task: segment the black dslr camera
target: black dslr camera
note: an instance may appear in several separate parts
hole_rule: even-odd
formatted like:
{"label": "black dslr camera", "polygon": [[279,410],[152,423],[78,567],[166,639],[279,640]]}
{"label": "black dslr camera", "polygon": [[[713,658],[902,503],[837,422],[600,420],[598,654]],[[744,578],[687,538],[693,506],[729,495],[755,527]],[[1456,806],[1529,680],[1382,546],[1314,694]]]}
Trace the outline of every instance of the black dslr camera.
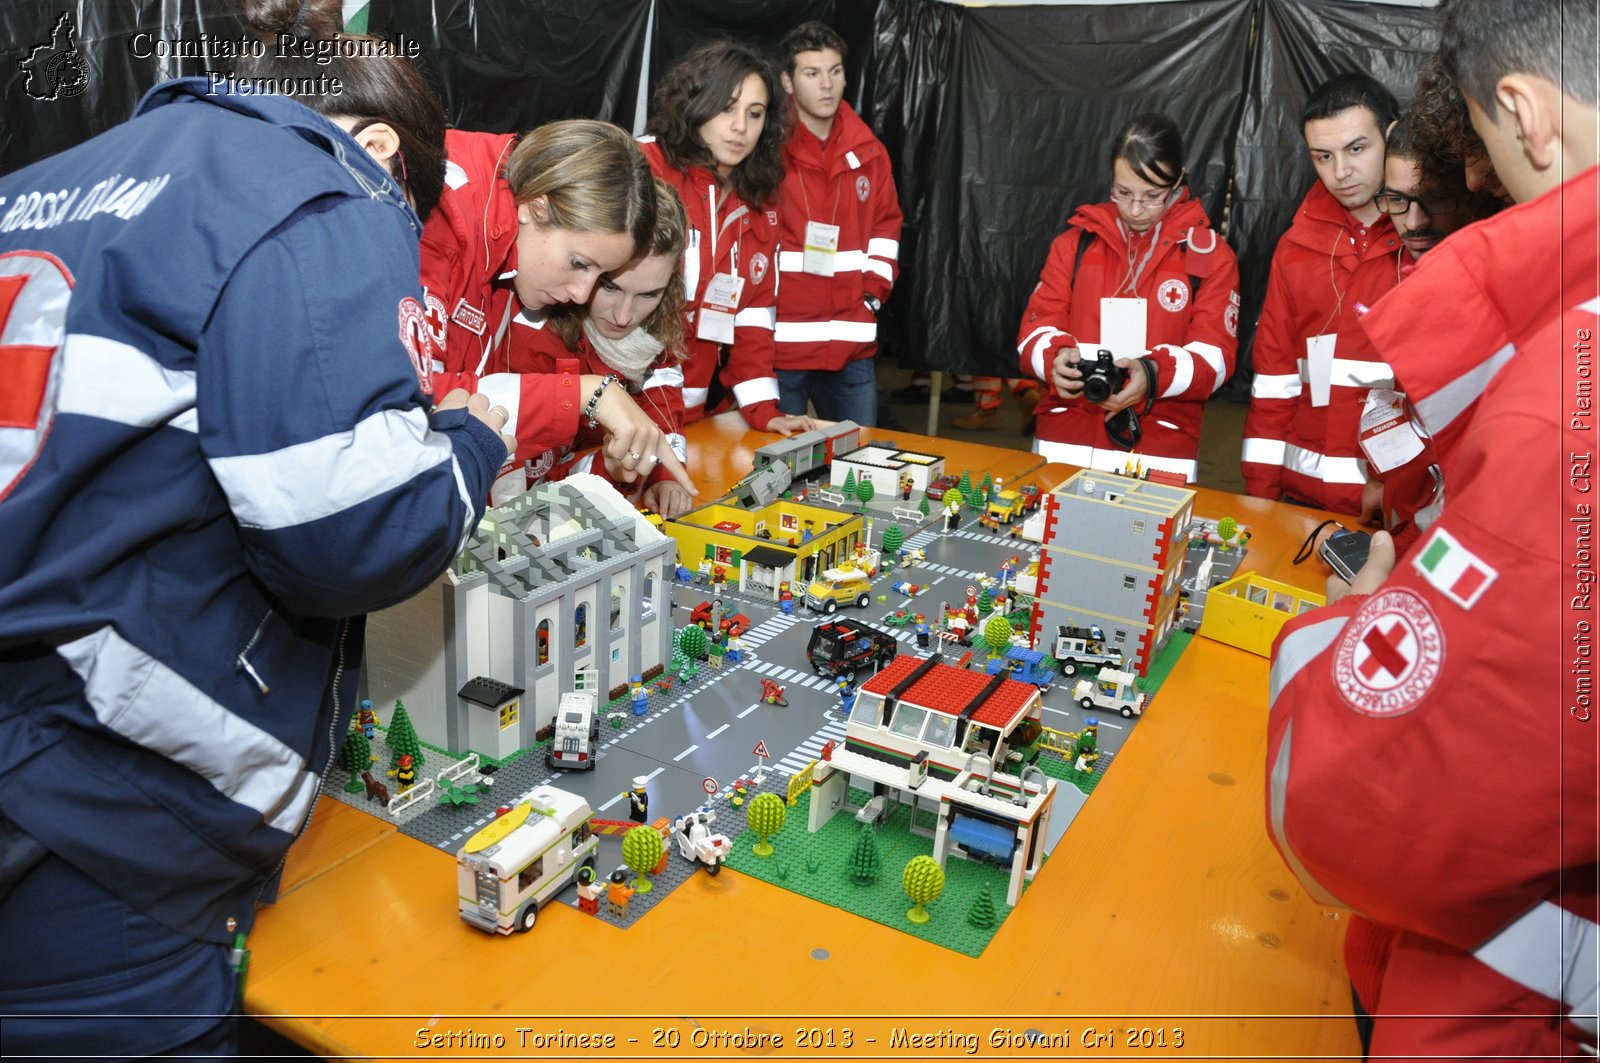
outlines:
{"label": "black dslr camera", "polygon": [[1114,364],[1112,351],[1100,348],[1092,360],[1079,359],[1079,367],[1083,382],[1083,394],[1088,401],[1099,404],[1105,402],[1109,397],[1122,389],[1128,381],[1128,369]]}

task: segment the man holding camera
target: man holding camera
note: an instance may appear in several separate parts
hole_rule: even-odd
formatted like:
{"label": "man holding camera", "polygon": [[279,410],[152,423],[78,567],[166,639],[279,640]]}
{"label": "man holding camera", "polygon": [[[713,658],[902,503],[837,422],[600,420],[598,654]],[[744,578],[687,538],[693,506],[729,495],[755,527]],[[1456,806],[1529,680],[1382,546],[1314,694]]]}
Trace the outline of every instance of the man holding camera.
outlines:
{"label": "man holding camera", "polygon": [[1275,250],[1264,304],[1253,346],[1255,375],[1243,442],[1242,469],[1248,493],[1356,515],[1362,511],[1364,486],[1368,478],[1358,443],[1358,425],[1368,388],[1392,385],[1392,373],[1375,355],[1355,323],[1361,313],[1398,282],[1400,242],[1388,217],[1372,202],[1384,179],[1384,137],[1399,115],[1395,96],[1367,74],[1345,73],[1314,89],[1302,113],[1302,134],[1319,179],[1306,196]]}

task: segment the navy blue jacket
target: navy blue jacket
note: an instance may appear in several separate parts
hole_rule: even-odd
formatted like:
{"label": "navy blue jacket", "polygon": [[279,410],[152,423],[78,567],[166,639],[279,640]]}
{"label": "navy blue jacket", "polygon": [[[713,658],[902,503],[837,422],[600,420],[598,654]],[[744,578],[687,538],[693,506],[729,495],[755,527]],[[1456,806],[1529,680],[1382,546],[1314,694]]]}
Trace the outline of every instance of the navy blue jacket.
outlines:
{"label": "navy blue jacket", "polygon": [[429,361],[418,280],[418,221],[388,174],[335,125],[291,100],[268,95],[209,95],[201,78],[157,86],[125,125],[0,180],[0,583],[0,811],[58,854],[151,916],[194,937],[223,941],[250,924],[347,728],[359,681],[363,614],[420,591],[446,567],[476,524],[504,449],[494,432],[459,410],[430,415],[416,375]]}

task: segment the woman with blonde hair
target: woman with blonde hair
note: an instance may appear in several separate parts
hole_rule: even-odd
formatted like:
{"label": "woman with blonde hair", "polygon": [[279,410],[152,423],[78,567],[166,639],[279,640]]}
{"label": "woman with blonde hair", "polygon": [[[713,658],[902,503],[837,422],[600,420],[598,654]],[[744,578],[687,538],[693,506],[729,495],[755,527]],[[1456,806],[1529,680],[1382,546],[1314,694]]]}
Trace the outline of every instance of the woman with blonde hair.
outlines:
{"label": "woman with blonde hair", "polygon": [[582,374],[564,370],[525,376],[511,371],[509,341],[510,321],[520,309],[539,314],[557,305],[586,303],[601,275],[622,268],[648,244],[655,224],[655,196],[650,170],[632,137],[612,124],[591,120],[565,120],[540,127],[522,136],[447,130],[444,192],[422,235],[422,280],[427,311],[424,322],[435,354],[425,370],[436,394],[459,386],[480,391],[508,410],[519,447],[509,468],[496,483],[493,495],[498,501],[526,489],[525,467],[552,447],[568,447],[585,427],[603,432],[603,454],[630,483],[663,467],[691,494],[693,487],[660,429],[619,386],[616,373]]}
{"label": "woman with blonde hair", "polygon": [[[526,312],[517,316],[511,330],[511,367],[516,373],[552,373],[575,358],[583,374],[618,374],[619,383],[664,434],[681,462],[687,459],[681,432],[684,414],[682,362],[685,342],[683,256],[689,238],[685,210],[671,184],[655,179],[656,224],[642,255],[619,270],[601,276],[586,307],[567,304],[553,307],[542,316]],[[619,468],[597,449],[603,440],[597,432],[583,430],[565,452],[553,447],[529,468],[530,479],[555,479],[579,470],[618,478]],[[666,470],[658,468],[644,477],[639,500],[648,508],[668,519],[688,510],[692,497]]]}

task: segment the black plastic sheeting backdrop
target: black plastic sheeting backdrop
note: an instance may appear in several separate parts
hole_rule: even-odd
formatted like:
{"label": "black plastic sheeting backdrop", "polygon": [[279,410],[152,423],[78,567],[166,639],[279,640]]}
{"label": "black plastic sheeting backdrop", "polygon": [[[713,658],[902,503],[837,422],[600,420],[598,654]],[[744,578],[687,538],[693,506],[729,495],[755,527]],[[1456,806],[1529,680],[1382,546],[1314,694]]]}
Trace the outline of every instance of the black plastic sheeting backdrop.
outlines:
{"label": "black plastic sheeting backdrop", "polygon": [[[1340,70],[1367,69],[1407,101],[1418,66],[1435,44],[1433,9],[1343,0],[1176,0],[1172,2],[969,8],[927,0],[655,0],[628,0],[372,0],[371,29],[418,40],[424,73],[439,91],[453,123],[467,128],[508,131],[583,114],[637,128],[640,75],[648,68],[650,86],[671,61],[704,39],[725,34],[773,47],[791,26],[814,17],[831,23],[849,44],[850,97],[891,151],[905,215],[901,282],[884,311],[883,347],[908,365],[1012,375],[1016,325],[1051,242],[1077,204],[1106,198],[1109,180],[1106,146],[1119,124],[1140,110],[1166,111],[1184,129],[1191,184],[1219,225],[1230,178],[1233,192],[1227,232],[1242,267],[1241,341],[1246,339],[1259,309],[1273,246],[1315,176],[1301,142],[1298,115],[1310,87]],[[236,39],[244,29],[230,0],[7,0],[0,13],[0,173],[60,150],[124,120],[143,91],[162,78],[232,68],[233,61],[138,57],[131,46],[140,31],[171,41],[209,34]],[[29,98],[21,66],[65,11],[71,16],[86,78],[81,93],[49,101]]]}

